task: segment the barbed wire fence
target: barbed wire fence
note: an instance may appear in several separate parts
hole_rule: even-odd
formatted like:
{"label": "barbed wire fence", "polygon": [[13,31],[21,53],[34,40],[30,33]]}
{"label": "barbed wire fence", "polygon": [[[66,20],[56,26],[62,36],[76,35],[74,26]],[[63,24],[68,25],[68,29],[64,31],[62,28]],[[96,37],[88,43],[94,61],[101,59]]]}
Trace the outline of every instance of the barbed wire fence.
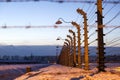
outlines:
{"label": "barbed wire fence", "polygon": [[[120,50],[119,52],[120,49],[117,48],[117,51],[115,48],[111,49],[113,47],[120,47],[120,29],[119,31],[120,27],[120,8],[119,10],[120,4],[120,0],[103,0],[103,22],[104,36],[105,48],[105,52],[106,54],[104,55],[115,55],[119,54]],[[22,2],[29,1],[44,1],[57,2],[61,3],[68,2],[72,2],[79,3],[77,2],[84,4],[81,8],[87,13],[88,25],[88,39],[89,45],[88,43],[89,47],[89,55],[91,55],[97,53],[96,45],[97,47],[98,45],[98,38],[97,33],[98,35],[97,30],[97,15],[95,14],[97,10],[96,6],[95,3],[96,5],[96,0],[1,0],[0,2],[19,2],[24,1]],[[82,49],[82,53],[85,53],[83,52],[84,50],[84,45],[83,47],[84,40],[83,35],[84,37],[84,32],[82,28],[84,28],[83,25],[83,18],[81,17],[78,19],[76,19],[79,23],[81,26],[81,45],[83,46]],[[36,27],[31,26],[28,26],[24,27],[19,27],[22,28],[41,28],[41,26],[36,26]],[[1,26],[1,28],[20,28],[16,26],[9,27],[11,26]],[[46,26],[49,27],[54,27],[52,26]],[[86,7],[85,9],[86,5],[88,5],[87,8]],[[91,47],[93,48],[90,48]]]}

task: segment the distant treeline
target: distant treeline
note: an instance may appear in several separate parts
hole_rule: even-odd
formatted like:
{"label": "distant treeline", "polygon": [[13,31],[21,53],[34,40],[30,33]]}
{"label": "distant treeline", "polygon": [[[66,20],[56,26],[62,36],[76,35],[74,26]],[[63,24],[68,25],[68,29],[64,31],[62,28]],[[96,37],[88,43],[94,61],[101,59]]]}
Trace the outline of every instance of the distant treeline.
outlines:
{"label": "distant treeline", "polygon": [[[0,56],[0,64],[31,64],[34,63],[32,64],[41,63],[39,64],[43,63],[41,64],[51,63],[55,63],[57,59],[56,60],[56,56],[35,56],[31,54],[30,56],[16,56],[18,55],[14,56],[10,56],[4,55],[5,56]],[[106,63],[113,62],[120,62],[120,55],[108,55],[106,56],[105,57],[105,61]],[[89,62],[92,63],[96,63],[97,61],[97,56],[93,55],[89,56]],[[84,62],[84,57],[82,57],[82,61]]]}
{"label": "distant treeline", "polygon": [[56,56],[32,56],[34,55],[26,56],[16,56],[18,55],[14,56],[10,56],[4,55],[5,56],[0,56],[0,64],[29,64],[34,63],[32,64],[40,63],[44,64],[48,63],[52,63],[56,62]]}
{"label": "distant treeline", "polygon": [[[120,62],[120,55],[106,55],[105,57],[105,61],[106,63],[110,63],[115,62],[113,63],[118,62],[116,63]],[[90,56],[89,55],[90,62],[97,62],[97,56],[92,56],[94,55]]]}

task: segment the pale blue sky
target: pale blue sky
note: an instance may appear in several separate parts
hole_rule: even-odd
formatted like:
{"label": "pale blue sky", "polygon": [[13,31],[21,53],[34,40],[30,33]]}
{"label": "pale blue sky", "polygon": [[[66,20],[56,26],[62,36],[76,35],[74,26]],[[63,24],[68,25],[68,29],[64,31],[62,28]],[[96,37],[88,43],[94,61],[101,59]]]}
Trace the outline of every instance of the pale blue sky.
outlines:
{"label": "pale blue sky", "polygon": [[[82,25],[82,16],[77,13],[75,9],[80,8],[84,10],[88,13],[88,19],[90,19],[88,22],[89,25],[91,25],[95,23],[96,19],[95,9],[95,4],[76,3],[58,3],[52,2],[42,1],[40,2],[21,2],[23,3],[18,2],[14,3],[15,2],[7,3],[0,3],[0,26],[8,25],[9,26],[27,26],[31,25],[36,26],[53,26],[59,17],[61,17],[65,19],[67,21],[75,21]],[[63,44],[64,41],[56,41],[56,38],[60,36],[61,37],[64,39],[65,37],[66,39],[66,35],[69,34],[68,29],[72,29],[75,31],[77,30],[74,28],[68,27],[70,28],[36,28],[24,29],[25,28],[18,29],[14,28],[10,29],[0,29],[0,44],[13,45],[52,45]],[[109,21],[112,17],[109,16],[115,16],[116,13],[120,11],[119,8],[120,5],[118,4],[114,9],[110,11],[108,15],[107,14],[104,20],[104,23]],[[117,18],[109,24],[107,25],[119,25],[120,21],[118,21],[120,18],[120,16],[117,17],[119,18]],[[108,5],[108,3],[103,13],[105,13],[113,6],[112,4]],[[91,30],[90,29],[90,33],[94,32],[96,28],[95,28]],[[97,36],[93,36],[94,38],[90,39],[90,41],[94,40],[95,38]],[[68,25],[72,26],[69,24],[62,24],[64,25]],[[108,31],[109,29],[105,30]],[[105,5],[106,5],[106,4],[102,4]],[[107,40],[108,42],[108,39]]]}
{"label": "pale blue sky", "polygon": [[[63,17],[65,19],[70,21],[76,19],[78,14],[77,14],[75,10],[80,6],[77,4],[72,4],[74,3],[68,4],[63,4],[47,2],[39,2],[37,3],[33,2],[29,2],[27,3],[0,3],[0,21],[0,25],[2,26],[6,24],[6,25],[13,26],[26,26],[30,25],[37,26],[53,26],[59,17]],[[68,28],[62,28],[58,29],[52,28],[33,28],[29,29],[0,29],[0,34],[1,38],[0,40],[1,44],[14,44],[31,45],[52,45],[57,44],[56,39],[59,36],[66,36],[66,35]]]}

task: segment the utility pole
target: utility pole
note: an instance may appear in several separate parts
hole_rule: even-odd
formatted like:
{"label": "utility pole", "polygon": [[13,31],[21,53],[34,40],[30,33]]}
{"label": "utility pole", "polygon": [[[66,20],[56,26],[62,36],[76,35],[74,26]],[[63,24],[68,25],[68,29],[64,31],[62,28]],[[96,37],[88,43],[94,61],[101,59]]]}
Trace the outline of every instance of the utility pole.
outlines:
{"label": "utility pole", "polygon": [[76,67],[76,37],[75,32],[74,32],[71,30],[68,31],[73,34],[73,41],[74,45],[73,54],[73,67]]}
{"label": "utility pole", "polygon": [[71,24],[77,28],[78,38],[78,67],[81,68],[82,68],[82,64],[81,53],[81,41],[80,34],[81,36],[80,29],[80,25],[79,25],[75,22],[71,22]]}
{"label": "utility pole", "polygon": [[70,66],[70,45],[71,45],[69,40],[67,39],[64,40],[68,43],[68,66]]}
{"label": "utility pole", "polygon": [[64,51],[65,55],[64,53],[65,59],[64,57],[65,61],[65,66],[69,66],[68,65],[69,58],[68,60],[69,56],[69,49],[68,48],[69,44],[66,42],[64,42],[65,47]]}
{"label": "utility pole", "polygon": [[84,68],[85,70],[89,70],[89,59],[88,46],[88,34],[87,25],[88,27],[87,22],[87,16],[85,15],[87,15],[83,10],[78,8],[77,11],[79,14],[83,15],[84,20],[83,24],[84,22],[84,29],[83,27],[84,31],[84,61],[85,65]]}
{"label": "utility pole", "polygon": [[105,65],[104,58],[105,60],[104,53],[105,55],[104,48],[104,43],[105,45],[104,40],[103,35],[104,37],[103,30],[103,21],[102,8],[102,0],[97,0],[97,16],[98,30],[98,54],[97,52],[98,56],[98,72],[104,71],[103,72],[105,71]]}
{"label": "utility pole", "polygon": [[73,66],[73,40],[71,36],[69,35],[66,36],[70,39],[70,56],[69,54],[70,58],[70,66]]}

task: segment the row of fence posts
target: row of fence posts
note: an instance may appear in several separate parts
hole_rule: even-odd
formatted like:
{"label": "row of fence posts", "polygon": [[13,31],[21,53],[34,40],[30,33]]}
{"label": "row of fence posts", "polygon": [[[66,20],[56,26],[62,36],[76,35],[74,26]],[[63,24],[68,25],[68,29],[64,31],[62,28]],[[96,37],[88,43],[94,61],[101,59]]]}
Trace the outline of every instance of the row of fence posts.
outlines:
{"label": "row of fence posts", "polygon": [[[70,33],[74,36],[67,35],[67,39],[65,39],[66,42],[64,44],[59,57],[59,64],[61,64],[69,66],[78,67],[82,68],[81,49],[81,41],[80,34],[81,36],[80,31],[81,31],[80,29],[80,25],[75,22],[66,22],[64,19],[60,18],[59,19],[56,23],[56,24],[60,24],[63,23],[59,20],[62,20],[63,22],[72,24],[77,30],[77,35],[75,33],[73,30],[69,30],[69,34]],[[88,35],[87,26],[87,19],[86,14],[83,10],[78,8],[77,11],[78,13],[83,15],[84,21],[84,40],[85,38],[84,42],[85,46],[84,49],[85,47],[84,51],[85,49],[84,54],[84,58],[85,60],[84,59],[85,64],[84,69],[87,70],[89,69],[89,64],[88,66],[89,61],[88,52],[88,37],[87,33]],[[76,46],[76,39],[77,41],[78,46]],[[67,63],[65,60],[65,59],[68,61]],[[76,35],[77,36],[77,40],[76,37]],[[77,52],[76,50],[77,48]]]}
{"label": "row of fence posts", "polygon": [[[73,24],[71,25],[77,28],[77,35],[76,35],[74,31],[70,30],[68,31],[73,34],[73,37],[69,35],[67,35],[67,39],[65,39],[65,41],[61,51],[58,58],[58,63],[66,66],[77,67],[82,68],[82,66],[83,68],[82,63],[84,64],[84,69],[87,70],[89,70],[89,63],[88,44],[89,46],[88,41],[88,33],[87,26],[88,28],[87,22],[87,18],[86,14],[87,15],[83,10],[78,8],[77,11],[79,14],[83,16],[84,20],[84,29],[83,27],[84,33],[84,58],[83,58],[84,60],[82,60],[81,51],[81,32],[79,31],[81,31],[80,27],[81,29],[80,25],[75,22],[71,21],[73,22],[66,22],[64,19],[60,18],[58,20],[56,23],[56,24],[60,24],[62,23],[61,20],[66,23],[68,23]],[[97,13],[96,11],[97,17],[97,21],[96,21],[98,25],[96,26],[98,26],[97,29],[99,30],[96,30],[98,34],[98,40],[97,38],[98,42],[98,51],[97,56],[98,54],[97,62],[98,60],[98,67],[97,65],[98,71],[98,72],[105,71],[105,67],[104,60],[105,59],[104,54],[105,54],[104,49],[103,28],[103,22],[102,17],[103,19],[102,12],[102,0],[97,0]],[[76,41],[78,45],[76,47]],[[77,36],[77,40],[76,37]],[[84,61],[84,63],[82,62]]]}

